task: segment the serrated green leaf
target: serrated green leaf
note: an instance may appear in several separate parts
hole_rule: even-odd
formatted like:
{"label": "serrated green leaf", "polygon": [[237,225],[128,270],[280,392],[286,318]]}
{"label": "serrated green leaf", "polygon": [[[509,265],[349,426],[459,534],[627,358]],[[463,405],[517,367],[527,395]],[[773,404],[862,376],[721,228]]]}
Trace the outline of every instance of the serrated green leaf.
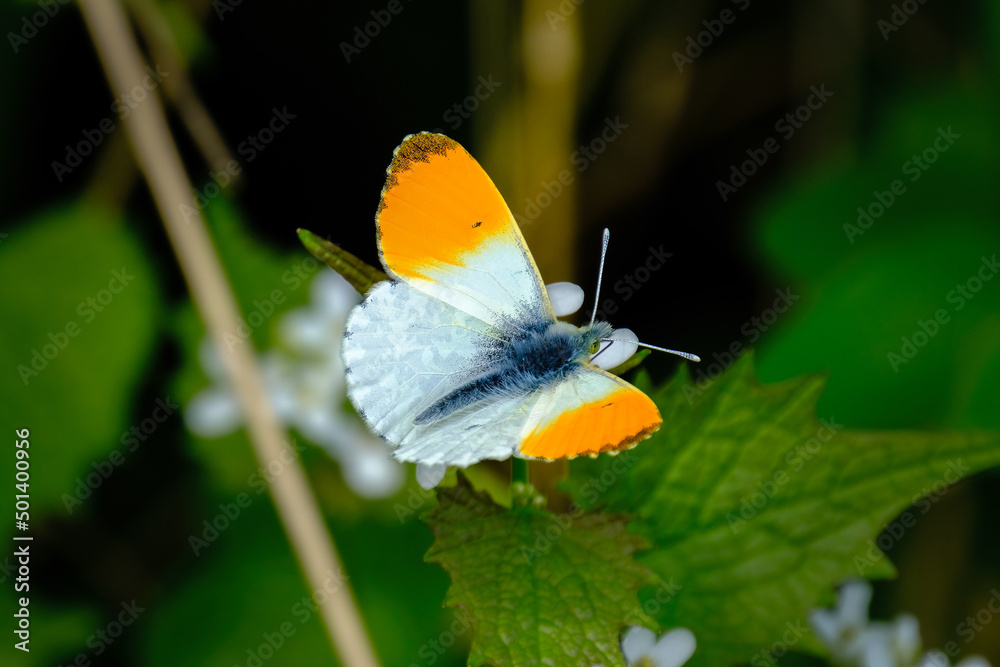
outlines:
{"label": "serrated green leaf", "polygon": [[649,546],[644,538],[627,532],[624,517],[598,513],[557,515],[529,508],[509,509],[494,504],[485,493],[476,493],[461,475],[457,486],[438,490],[439,505],[425,518],[437,537],[425,560],[443,565],[453,580],[445,602],[466,612],[475,632],[468,665],[492,664],[496,667],[534,665],[625,667],[618,643],[621,628],[628,623],[649,623],[636,597],[639,586],[656,581],[651,572],[632,558],[635,553]]}
{"label": "serrated green leaf", "polygon": [[[664,428],[636,449],[634,459],[623,466],[616,459],[574,461],[572,493],[589,506],[604,505],[612,510],[627,510],[638,516],[630,528],[650,538],[656,546],[637,558],[662,578],[673,576],[682,588],[656,619],[665,627],[684,626],[694,631],[700,647],[689,665],[724,665],[748,661],[780,640],[802,651],[819,650],[806,628],[807,615],[839,581],[852,576],[881,577],[892,573],[891,564],[874,542],[885,525],[911,504],[968,474],[1000,463],[1000,435],[993,433],[852,431],[839,424],[834,414],[816,418],[815,405],[826,381],[813,375],[777,384],[761,385],[756,378],[750,354],[713,383],[696,385],[685,367],[664,389],[650,393],[664,417]],[[920,509],[914,509],[912,519],[919,520]]]}

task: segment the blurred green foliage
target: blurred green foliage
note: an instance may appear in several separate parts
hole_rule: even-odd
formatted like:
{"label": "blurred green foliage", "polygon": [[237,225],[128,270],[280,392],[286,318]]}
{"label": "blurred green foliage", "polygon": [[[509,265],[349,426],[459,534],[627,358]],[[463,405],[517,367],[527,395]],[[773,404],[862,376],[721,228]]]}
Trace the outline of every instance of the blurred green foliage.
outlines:
{"label": "blurred green foliage", "polygon": [[[126,457],[134,439],[128,428],[134,387],[148,370],[148,361],[162,324],[161,291],[144,247],[130,230],[128,223],[99,210],[79,205],[54,208],[23,224],[4,243],[4,260],[0,265],[0,284],[17,286],[4,297],[5,324],[0,331],[0,364],[11,372],[0,373],[0,383],[5,423],[30,425],[31,437],[39,442],[66,443],[63,447],[40,446],[32,449],[31,501],[35,512],[74,511],[107,476],[91,464],[104,461],[113,447]],[[0,531],[4,536],[11,529],[6,523]]]}
{"label": "blurred green foliage", "polygon": [[[994,92],[974,84],[962,88],[937,90],[906,96],[874,122],[876,129],[858,161],[818,167],[766,200],[757,216],[752,230],[764,261],[778,277],[798,287],[804,295],[803,306],[792,309],[761,344],[760,369],[762,380],[778,379],[820,369],[831,370],[830,384],[819,405],[820,414],[833,414],[854,426],[893,428],[909,426],[1000,427],[1000,335],[1000,280],[992,281],[997,269],[990,269],[1000,251],[1000,206],[994,194],[997,175],[995,147],[1000,144],[1000,109]],[[933,332],[923,344],[903,355],[904,339],[924,341],[924,330]],[[902,195],[892,193],[891,184],[898,179],[903,185]],[[950,131],[959,136],[949,144],[941,135]],[[977,291],[959,289],[971,280]],[[946,311],[937,325],[933,322],[939,309]],[[860,207],[868,216],[859,227]],[[925,152],[934,162],[922,162]]]}
{"label": "blurred green foliage", "polygon": [[[829,373],[817,410],[853,428],[1000,428],[1000,280],[988,282],[959,310],[948,295],[1000,249],[997,149],[1000,144],[1000,4],[926,5],[887,47],[872,26],[887,8],[877,3],[849,5],[863,32],[826,6],[756,3],[684,73],[676,73],[670,53],[719,11],[710,3],[626,3],[578,7],[581,94],[558,102],[572,122],[530,131],[589,142],[606,117],[620,114],[632,129],[577,178],[580,204],[570,222],[584,229],[613,223],[642,242],[671,238],[697,263],[681,290],[648,284],[641,303],[666,304],[676,291],[692,293],[700,318],[633,304],[632,316],[651,316],[720,345],[694,348],[707,359],[741,331],[723,327],[773,299],[772,283],[803,296],[759,341],[758,370],[764,382]],[[58,14],[0,68],[1,195],[5,203],[0,241],[3,324],[0,330],[0,412],[6,425],[32,429],[32,654],[5,649],[4,664],[42,666],[83,659],[110,665],[245,665],[270,634],[290,622],[296,633],[265,664],[336,664],[318,620],[295,612],[307,590],[269,499],[250,483],[258,465],[243,431],[211,441],[195,437],[174,416],[128,452],[129,435],[148,418],[158,397],[182,404],[210,382],[197,356],[205,334],[144,190],[128,194],[136,175],[121,132],[114,132],[66,181],[55,181],[49,164],[110,113],[107,91],[76,8],[60,3]],[[522,50],[515,7],[498,22],[461,3],[438,11],[408,9],[348,68],[337,46],[378,7],[313,3],[287,10],[243,3],[221,18],[208,2],[169,0],[157,4],[231,148],[288,99],[304,119],[259,161],[244,164],[245,185],[214,198],[205,213],[243,315],[280,290],[285,300],[245,344],[269,349],[280,314],[307,301],[308,258],[293,236],[296,226],[310,227],[363,257],[375,258],[372,216],[390,146],[409,131],[434,128],[477,76],[497,72],[504,86],[470,121],[447,131],[480,138],[469,148],[509,166],[513,209],[543,190],[516,169],[532,141],[512,142],[507,131],[518,124]],[[422,562],[433,536],[416,518],[435,504],[412,480],[395,498],[369,503],[350,493],[332,460],[307,442],[301,453],[384,665],[465,665],[472,636],[437,650],[457,616],[441,606],[450,580],[439,566]],[[745,619],[740,653],[719,649],[723,658],[752,655],[770,628],[761,619],[790,598],[759,581],[776,566],[766,558],[740,560],[771,544],[767,535],[728,562],[719,588],[699,574],[700,557],[726,557],[706,533],[660,523],[689,520],[707,470],[668,429],[683,431],[685,402],[676,384],[648,389],[675,409],[658,439],[643,444],[645,492],[637,526],[657,543],[645,562],[668,578],[675,567],[694,573],[681,603],[657,608],[662,624],[701,625],[700,642]],[[936,533],[923,520],[889,556],[927,577],[904,575],[898,586],[917,600],[926,635],[954,639],[954,627],[998,580],[995,473],[950,492],[934,509],[946,528]],[[712,180],[760,136],[758,125],[798,96],[803,77],[830,75],[827,62],[842,63],[855,101],[829,113],[860,117],[856,128],[793,158],[791,146],[725,209],[716,200]],[[894,459],[860,456],[841,467],[886,470],[899,461],[925,461],[892,477],[901,489],[876,489],[853,529],[869,536],[906,501],[940,456],[926,440]],[[726,455],[752,463],[728,489],[738,496],[775,469],[759,439]],[[97,657],[96,634],[133,598],[146,609],[138,622]],[[913,182],[903,165],[949,127],[962,136]],[[844,230],[898,178],[907,188],[854,242]],[[890,358],[942,308],[949,318],[911,360],[894,370]],[[197,556],[190,543],[243,492],[251,501]],[[0,5],[0,25],[17,32],[39,4],[24,0]],[[832,41],[804,51],[797,29],[815,15]],[[0,608],[15,607],[10,558],[0,563]],[[203,187],[209,178],[183,133],[177,132],[194,180]],[[993,626],[974,645],[995,660],[1000,656],[1000,635]],[[568,265],[576,249],[559,234],[544,250]],[[786,581],[799,602],[830,586]],[[564,49],[560,34],[542,31],[531,44]],[[748,581],[766,590],[748,598],[731,597],[732,588]],[[135,276],[119,294],[109,291],[113,271]],[[747,361],[709,391],[749,377]],[[734,251],[739,261],[755,262],[752,279],[731,266]],[[112,297],[100,310],[86,303],[107,288]],[[934,560],[948,546],[965,560]],[[20,373],[38,352],[38,375]],[[0,475],[12,477],[12,457],[4,458]],[[811,125],[795,141],[823,133]],[[671,502],[688,513],[662,515]],[[930,545],[914,557],[907,544]],[[108,187],[118,198],[98,205]]]}

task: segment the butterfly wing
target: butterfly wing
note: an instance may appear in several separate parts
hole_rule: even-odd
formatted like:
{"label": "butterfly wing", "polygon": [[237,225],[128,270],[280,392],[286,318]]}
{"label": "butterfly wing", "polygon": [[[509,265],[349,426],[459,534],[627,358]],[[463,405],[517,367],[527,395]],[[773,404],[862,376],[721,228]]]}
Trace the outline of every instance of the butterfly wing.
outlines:
{"label": "butterfly wing", "polygon": [[527,458],[551,459],[623,448],[651,434],[660,424],[659,414],[651,400],[629,384],[590,365],[581,365],[561,380],[530,391],[491,391],[429,423],[416,417],[452,391],[501,367],[511,339],[518,332],[556,321],[538,271],[508,207],[485,172],[459,144],[441,135],[423,133],[407,137],[395,152],[377,216],[379,251],[385,269],[396,280],[376,285],[349,317],[343,348],[349,397],[372,428],[396,446],[395,458],[419,463],[467,466],[484,459],[504,459],[513,454]]}
{"label": "butterfly wing", "polygon": [[518,322],[555,319],[539,273],[510,210],[485,171],[458,143],[440,134],[422,133],[408,136],[395,151],[377,215],[378,241],[381,260],[389,275],[480,320],[502,327]]}
{"label": "butterfly wing", "polygon": [[652,400],[638,389],[621,379],[589,364],[582,364],[563,380],[540,389],[522,430],[517,455],[526,458],[552,459],[624,449],[646,438],[658,429],[662,421],[658,410]]}
{"label": "butterfly wing", "polygon": [[342,349],[349,397],[372,429],[398,448],[393,452],[396,459],[421,463],[467,466],[484,459],[504,460],[513,454],[525,458],[551,459],[622,449],[650,435],[662,423],[656,406],[645,394],[626,382],[589,364],[580,364],[563,379],[528,392],[506,391],[485,394],[478,400],[430,423],[417,423],[417,416],[452,390],[487,374],[502,364],[507,341],[501,330],[401,282],[387,281],[376,285],[348,318]]}
{"label": "butterfly wing", "polygon": [[495,327],[420,291],[403,282],[385,281],[374,286],[365,299],[348,317],[342,349],[349,398],[373,431],[399,447],[395,456],[402,460],[464,466],[485,458],[504,459],[510,456],[517,441],[514,436],[501,437],[503,429],[476,429],[488,432],[468,434],[464,430],[489,423],[495,414],[485,410],[497,400],[480,401],[483,414],[469,421],[470,409],[441,422],[422,426],[414,423],[417,415],[453,389],[486,372],[496,364],[506,342]]}

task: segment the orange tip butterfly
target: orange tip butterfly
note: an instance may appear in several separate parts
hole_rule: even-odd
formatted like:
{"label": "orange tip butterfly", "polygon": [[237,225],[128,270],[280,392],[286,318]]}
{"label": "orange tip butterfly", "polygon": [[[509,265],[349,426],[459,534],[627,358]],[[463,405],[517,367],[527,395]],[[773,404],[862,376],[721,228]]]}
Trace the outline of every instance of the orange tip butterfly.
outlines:
{"label": "orange tip butterfly", "polygon": [[[349,398],[371,429],[393,445],[396,459],[431,466],[467,466],[485,459],[553,459],[622,450],[646,438],[658,429],[662,421],[656,404],[634,386],[605,371],[630,356],[638,342],[628,329],[614,332],[608,323],[592,321],[581,328],[560,320],[510,209],[484,170],[458,143],[440,134],[422,133],[406,137],[394,154],[376,217],[378,251],[390,280],[376,284],[348,317],[342,349]],[[582,289],[563,283],[549,287],[562,315],[575,311],[582,301]],[[698,361],[695,355],[665,350]],[[608,238],[605,230],[602,266]]]}

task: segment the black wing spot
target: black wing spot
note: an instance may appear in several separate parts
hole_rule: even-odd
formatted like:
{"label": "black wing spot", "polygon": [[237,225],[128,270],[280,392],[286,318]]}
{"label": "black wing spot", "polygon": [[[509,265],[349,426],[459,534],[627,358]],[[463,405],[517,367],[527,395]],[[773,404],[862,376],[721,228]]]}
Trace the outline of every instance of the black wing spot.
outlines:
{"label": "black wing spot", "polygon": [[603,405],[602,408],[604,408],[612,406],[614,404],[611,402],[608,403]]}
{"label": "black wing spot", "polygon": [[482,225],[482,221],[477,221],[472,224],[472,228],[476,228]]}

